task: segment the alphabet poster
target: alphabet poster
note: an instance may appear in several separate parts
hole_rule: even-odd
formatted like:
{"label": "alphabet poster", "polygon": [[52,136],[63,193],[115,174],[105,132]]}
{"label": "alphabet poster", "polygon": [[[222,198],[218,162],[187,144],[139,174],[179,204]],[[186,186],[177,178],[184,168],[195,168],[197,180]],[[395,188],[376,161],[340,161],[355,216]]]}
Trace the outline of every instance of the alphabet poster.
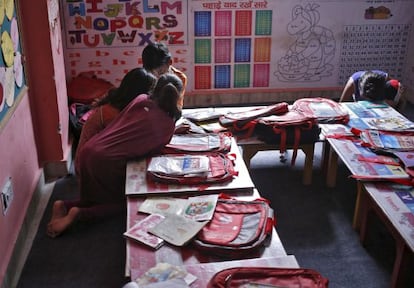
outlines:
{"label": "alphabet poster", "polygon": [[380,69],[386,71],[393,77],[401,80],[405,85],[414,87],[414,71],[413,46],[414,1],[394,0],[341,1],[337,0],[312,1],[252,0],[168,0],[161,1],[149,0],[132,1],[125,0],[61,0],[63,13],[65,57],[68,78],[84,71],[91,71],[117,85],[127,71],[141,65],[141,53],[146,44],[153,41],[165,42],[173,55],[173,65],[185,72],[189,79],[187,93],[197,95],[205,92],[252,91],[280,91],[335,88],[342,87],[352,73],[359,70]]}

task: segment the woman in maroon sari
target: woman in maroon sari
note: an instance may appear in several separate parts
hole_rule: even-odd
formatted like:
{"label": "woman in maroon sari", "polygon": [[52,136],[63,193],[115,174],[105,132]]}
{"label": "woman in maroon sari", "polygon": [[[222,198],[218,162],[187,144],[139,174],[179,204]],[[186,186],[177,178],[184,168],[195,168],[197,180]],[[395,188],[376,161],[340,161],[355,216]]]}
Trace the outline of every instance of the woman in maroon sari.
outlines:
{"label": "woman in maroon sari", "polygon": [[86,142],[77,153],[79,154],[80,199],[75,201],[56,201],[53,206],[52,217],[47,228],[47,234],[51,237],[56,237],[66,230],[74,221],[93,220],[112,215],[125,210],[126,201],[125,196],[125,177],[126,165],[129,160],[141,158],[160,151],[170,140],[175,130],[175,122],[181,115],[181,109],[180,100],[183,87],[182,82],[177,76],[170,73],[162,75],[159,79],[152,95],[142,94],[136,98],[105,128]]}

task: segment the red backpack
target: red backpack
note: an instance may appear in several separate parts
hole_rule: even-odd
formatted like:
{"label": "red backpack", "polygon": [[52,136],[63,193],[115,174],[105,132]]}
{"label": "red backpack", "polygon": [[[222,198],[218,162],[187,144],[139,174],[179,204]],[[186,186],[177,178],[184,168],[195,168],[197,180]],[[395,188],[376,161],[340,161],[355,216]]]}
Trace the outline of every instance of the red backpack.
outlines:
{"label": "red backpack", "polygon": [[260,251],[265,247],[266,240],[271,237],[273,228],[276,222],[273,210],[266,199],[260,198],[253,201],[244,201],[240,200],[219,198],[215,210],[213,217],[206,226],[205,225],[192,242],[196,249],[206,253],[219,255],[220,257],[235,258],[239,259],[240,256],[252,255],[254,253]]}
{"label": "red backpack", "polygon": [[333,100],[326,98],[318,97],[313,98],[302,98],[295,101],[292,106],[292,110],[294,110],[306,115],[316,118],[319,124],[347,124],[349,121],[349,115],[348,111],[337,102]]}
{"label": "red backpack", "polygon": [[[279,142],[279,149],[281,153],[286,152],[288,145],[292,145],[294,150],[291,161],[294,166],[297,155],[297,151],[301,143],[315,143],[319,138],[320,129],[317,123],[317,119],[313,115],[309,115],[295,110],[291,110],[282,115],[272,115],[258,119],[255,132],[258,136],[258,138],[268,143],[275,142],[269,139],[274,138]],[[305,133],[311,136],[306,139],[302,136],[305,134]]]}
{"label": "red backpack", "polygon": [[192,185],[201,184],[220,183],[230,181],[239,173],[234,169],[233,154],[225,154],[217,152],[206,152],[208,153],[166,154],[152,157],[149,161],[147,168],[147,177],[154,182],[161,182],[171,184],[181,184]]}
{"label": "red backpack", "polygon": [[207,288],[222,288],[245,287],[295,287],[318,288],[328,288],[329,280],[316,271],[311,269],[301,268],[286,268],[264,267],[236,267],[222,270],[216,273],[209,282]]}
{"label": "red backpack", "polygon": [[219,117],[219,122],[222,126],[227,128],[234,133],[243,133],[245,137],[249,137],[253,134],[255,126],[257,120],[261,117],[272,115],[278,115],[286,113],[288,110],[288,105],[286,102],[283,102],[263,107],[259,107],[253,108],[249,110],[241,112],[228,113]]}

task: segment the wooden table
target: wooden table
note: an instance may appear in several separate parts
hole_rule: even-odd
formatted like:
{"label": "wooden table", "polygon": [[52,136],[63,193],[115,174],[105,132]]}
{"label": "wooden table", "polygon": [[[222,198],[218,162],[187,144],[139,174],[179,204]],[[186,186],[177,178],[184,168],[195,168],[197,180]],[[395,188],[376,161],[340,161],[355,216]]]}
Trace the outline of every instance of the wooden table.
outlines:
{"label": "wooden table", "polygon": [[[338,163],[338,156],[344,161],[348,168],[352,171],[353,164],[349,162],[350,157],[349,153],[344,151],[341,142],[334,138],[327,137],[331,134],[350,132],[349,126],[355,127],[359,129],[369,129],[368,123],[373,120],[372,119],[392,117],[397,117],[405,120],[405,117],[391,107],[367,108],[361,104],[353,102],[346,102],[341,104],[349,111],[350,117],[350,121],[348,126],[344,125],[320,124],[322,136],[325,139],[323,153],[323,167],[326,172],[326,183],[327,187],[334,188],[336,184],[336,180]],[[342,132],[335,132],[340,131]]]}
{"label": "wooden table", "polygon": [[171,185],[154,182],[146,178],[147,160],[136,161],[132,161],[127,164],[126,175],[126,196],[144,196],[160,194],[171,196],[171,194],[183,194],[218,193],[222,192],[231,193],[234,191],[240,195],[241,193],[248,194],[253,193],[254,185],[239,149],[234,139],[233,141],[230,153],[235,154],[235,163],[234,167],[238,171],[238,175],[234,177],[232,181],[229,182],[206,185]]}
{"label": "wooden table", "polygon": [[369,229],[368,220],[369,213],[375,213],[384,224],[395,240],[396,246],[396,254],[391,281],[391,287],[407,287],[404,282],[408,273],[412,273],[414,267],[409,268],[410,259],[414,254],[414,188],[410,187],[404,187],[398,186],[387,183],[365,183],[362,188],[360,207],[360,240],[364,245],[366,241],[367,229]]}
{"label": "wooden table", "polygon": [[[158,250],[154,250],[136,242],[131,240],[127,240],[126,267],[125,274],[134,280],[158,263],[165,262],[174,265],[183,265],[194,268],[190,271],[194,272],[198,270],[198,274],[204,273],[199,264],[213,263],[226,261],[227,259],[211,255],[207,255],[194,249],[190,244],[182,247],[177,247],[167,244],[162,245]],[[259,258],[268,259],[269,263],[274,263],[274,261],[279,261],[281,267],[298,267],[297,262],[290,257],[285,258],[281,260],[269,259],[272,258],[286,257],[287,255],[280,239],[275,229],[273,229],[272,237],[268,246],[254,254],[250,255],[249,259],[255,259]],[[127,197],[127,229],[131,227],[135,222],[144,218],[147,214],[138,213],[138,209],[145,199],[145,197]],[[256,189],[253,194],[249,196],[239,196],[238,199],[251,200],[255,199],[260,196]],[[217,270],[225,264],[210,265],[210,272]],[[236,262],[231,262],[232,266]],[[212,265],[216,268],[211,268]]]}
{"label": "wooden table", "polygon": [[[365,243],[368,226],[368,215],[374,212],[385,225],[392,235],[396,242],[396,256],[392,276],[392,287],[406,287],[404,284],[405,275],[408,269],[409,260],[412,256],[414,251],[414,209],[411,205],[411,211],[398,195],[401,188],[390,182],[377,182],[357,181],[357,195],[354,212],[353,221],[353,225],[354,229],[359,230],[361,242]],[[357,156],[364,149],[354,142],[350,140],[327,137],[325,143],[323,161],[326,173],[326,185],[332,188],[336,186],[337,166],[340,158],[350,171],[352,175],[365,175],[369,176],[375,173],[381,176],[390,177],[395,173],[396,177],[400,177],[400,167],[393,171],[393,167],[386,167],[386,165],[368,163],[358,161]],[[351,119],[355,125],[362,125],[375,114],[378,118],[395,117],[404,117],[391,107],[387,108],[376,108],[372,110],[363,110],[357,111],[364,116],[357,117],[351,109]],[[321,125],[323,135],[329,135],[335,128],[329,124]],[[414,203],[414,189],[410,189],[410,193],[405,192],[405,197]],[[348,107],[357,104],[347,103],[342,104]]]}
{"label": "wooden table", "polygon": [[[244,161],[247,167],[250,167],[250,161],[257,153],[261,151],[278,150],[278,145],[272,144],[268,144],[256,138],[245,139],[237,140],[238,145],[241,147]],[[302,181],[304,185],[312,185],[314,150],[314,143],[312,144],[300,144],[298,149],[302,150],[305,155],[305,160],[303,174],[303,179]],[[287,149],[293,149],[292,145],[287,145]]]}

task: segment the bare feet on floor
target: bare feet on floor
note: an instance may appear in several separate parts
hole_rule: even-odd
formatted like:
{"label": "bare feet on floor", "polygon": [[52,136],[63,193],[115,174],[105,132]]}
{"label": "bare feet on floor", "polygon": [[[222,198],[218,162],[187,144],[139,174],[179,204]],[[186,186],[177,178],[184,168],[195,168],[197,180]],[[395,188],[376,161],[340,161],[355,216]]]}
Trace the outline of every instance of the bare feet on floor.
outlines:
{"label": "bare feet on floor", "polygon": [[67,229],[77,220],[81,208],[75,207],[71,208],[65,216],[66,210],[63,205],[64,210],[61,210],[60,204],[56,201],[53,208],[51,221],[47,224],[47,236],[54,238],[60,235]]}
{"label": "bare feet on floor", "polygon": [[59,218],[66,216],[67,212],[67,210],[65,206],[64,201],[60,200],[58,200],[54,202],[52,210],[52,216],[50,222],[51,222]]}

